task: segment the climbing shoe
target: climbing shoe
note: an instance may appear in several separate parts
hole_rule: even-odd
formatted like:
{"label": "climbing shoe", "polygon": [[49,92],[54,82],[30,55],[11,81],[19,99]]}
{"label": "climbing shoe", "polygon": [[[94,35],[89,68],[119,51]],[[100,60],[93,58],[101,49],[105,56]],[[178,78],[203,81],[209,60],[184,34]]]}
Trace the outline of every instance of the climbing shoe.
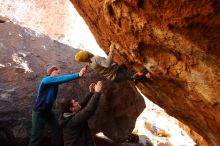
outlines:
{"label": "climbing shoe", "polygon": [[143,77],[149,72],[146,68],[144,68],[139,72],[136,73],[130,78],[135,81],[142,78]]}

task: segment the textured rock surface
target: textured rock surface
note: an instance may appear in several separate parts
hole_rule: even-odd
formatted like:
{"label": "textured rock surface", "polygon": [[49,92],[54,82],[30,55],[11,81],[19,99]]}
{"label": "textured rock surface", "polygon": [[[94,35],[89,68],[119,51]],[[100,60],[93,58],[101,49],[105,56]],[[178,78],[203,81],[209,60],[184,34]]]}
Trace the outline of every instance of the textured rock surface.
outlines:
{"label": "textured rock surface", "polygon": [[[41,79],[45,75],[44,65],[52,62],[58,64],[64,74],[72,72],[78,72],[83,65],[72,61],[72,55],[77,51],[72,48],[57,42],[43,35],[40,35],[29,29],[20,27],[10,22],[2,22],[0,26],[0,72],[0,141],[1,145],[7,146],[11,145],[13,146],[26,145],[29,139],[31,126],[31,108],[37,92],[37,88]],[[95,73],[90,71],[85,78],[82,78],[60,86],[58,101],[61,97],[72,96],[77,97],[85,94],[90,83],[98,80],[102,80],[106,87],[103,95],[100,101],[100,105],[94,117],[90,121],[93,132],[98,132],[102,131],[106,135],[114,138],[122,136],[125,136],[132,131],[137,117],[142,111],[145,105],[143,100],[137,91],[131,85],[126,82],[118,84],[115,84],[102,78]],[[47,140],[44,140],[43,145],[48,145]],[[55,104],[55,106],[57,110],[58,103]]]}
{"label": "textured rock surface", "polygon": [[145,66],[149,69],[152,75],[151,82],[144,81],[138,85],[144,95],[163,108],[171,115],[175,117],[203,136],[209,145],[220,146],[220,136],[219,132],[220,126],[220,82],[219,78],[220,72],[220,0],[207,0],[197,1],[179,0],[175,1],[169,0],[128,0],[124,1],[120,0],[91,0],[87,1],[77,0],[71,0],[77,10],[86,21],[100,46],[107,52],[110,42],[118,43],[120,47],[117,51],[118,56],[114,56],[116,61],[126,63],[131,67],[136,69]]}

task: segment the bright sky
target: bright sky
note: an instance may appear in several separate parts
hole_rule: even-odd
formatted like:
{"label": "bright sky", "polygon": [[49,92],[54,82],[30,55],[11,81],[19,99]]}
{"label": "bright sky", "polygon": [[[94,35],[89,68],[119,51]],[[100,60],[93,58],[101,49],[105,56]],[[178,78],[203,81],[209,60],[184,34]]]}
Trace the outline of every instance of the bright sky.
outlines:
{"label": "bright sky", "polygon": [[73,31],[72,29],[74,35],[74,39],[71,45],[72,46],[75,48],[82,48],[89,51],[94,54],[97,55],[102,56],[106,56],[105,52],[100,48],[95,39],[93,35],[89,29],[85,22],[75,9],[71,3],[68,7],[69,14],[70,13],[74,13],[71,16],[74,20],[75,21]]}
{"label": "bright sky", "polygon": [[32,29],[38,32],[48,35],[54,39],[56,39],[61,42],[69,45],[73,47],[87,50],[97,55],[106,56],[106,55],[99,46],[96,41],[85,22],[75,9],[71,2],[68,0],[57,0],[51,3],[47,0],[38,0],[34,1],[26,0],[0,0],[0,16],[6,17],[15,22],[21,25]]}
{"label": "bright sky", "polygon": [[[153,142],[154,146],[157,146],[158,143],[163,142],[168,142],[172,144],[174,146],[193,146],[196,144],[195,143],[188,135],[178,124],[177,120],[174,118],[170,116],[161,108],[149,100],[138,90],[139,92],[143,97],[145,101],[146,107],[144,111],[142,113],[138,118],[136,122],[135,130],[138,131],[138,135],[145,135]],[[149,132],[145,126],[145,121],[152,124],[155,124],[157,128],[163,129],[165,131],[171,135],[171,137],[167,138],[153,135],[150,131]]]}

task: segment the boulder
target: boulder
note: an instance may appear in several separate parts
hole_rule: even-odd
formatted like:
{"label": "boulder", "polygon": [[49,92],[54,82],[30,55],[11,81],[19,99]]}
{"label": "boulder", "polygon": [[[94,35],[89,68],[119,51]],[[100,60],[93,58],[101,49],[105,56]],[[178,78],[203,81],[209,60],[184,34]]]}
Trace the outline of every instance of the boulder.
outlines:
{"label": "boulder", "polygon": [[151,74],[150,80],[145,80],[137,85],[144,95],[152,101],[167,111],[167,113],[181,121],[202,136],[206,140],[209,145],[217,146],[220,145],[220,136],[219,132],[220,126],[220,79],[219,81],[220,68],[220,1],[216,0],[189,1],[185,0],[178,0],[174,1],[164,0],[107,0],[103,1],[97,0],[90,0],[86,1],[78,0],[71,0],[74,6],[86,22],[94,35],[99,45],[107,52],[109,51],[109,45],[113,43],[117,44],[115,61],[122,63],[126,63],[128,67],[137,70],[147,67]]}
{"label": "boulder", "polygon": [[[31,110],[37,93],[37,89],[42,78],[46,73],[45,68],[46,64],[53,63],[59,66],[63,74],[73,73],[77,73],[85,64],[78,63],[72,60],[73,56],[77,51],[73,48],[53,40],[47,36],[33,31],[27,28],[21,27],[10,22],[0,23],[0,75],[0,143],[5,146],[19,146],[27,145],[30,138],[31,122]],[[114,139],[121,136],[125,136],[130,133],[133,129],[137,118],[144,108],[144,100],[134,87],[128,82],[122,82],[118,84],[107,80],[90,69],[85,77],[60,85],[57,101],[54,106],[54,112],[58,111],[59,100],[63,97],[77,97],[84,96],[88,90],[88,85],[99,80],[104,82],[105,89],[101,98],[99,106],[95,114],[90,121],[90,126],[94,134],[101,131]],[[41,145],[49,145],[49,131],[46,131]]]}

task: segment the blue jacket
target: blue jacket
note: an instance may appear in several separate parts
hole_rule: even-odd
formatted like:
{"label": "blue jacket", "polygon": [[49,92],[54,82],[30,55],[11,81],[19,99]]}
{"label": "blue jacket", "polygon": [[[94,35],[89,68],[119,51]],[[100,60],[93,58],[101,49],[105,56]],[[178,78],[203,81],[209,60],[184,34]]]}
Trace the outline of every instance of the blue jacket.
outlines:
{"label": "blue jacket", "polygon": [[79,78],[79,74],[78,73],[76,74],[71,74],[59,76],[48,76],[48,75],[43,78],[38,89],[38,94],[36,98],[36,100],[33,106],[33,110],[36,111],[46,112],[51,110],[54,103],[56,99],[58,91],[58,85],[62,83],[63,83]]}

